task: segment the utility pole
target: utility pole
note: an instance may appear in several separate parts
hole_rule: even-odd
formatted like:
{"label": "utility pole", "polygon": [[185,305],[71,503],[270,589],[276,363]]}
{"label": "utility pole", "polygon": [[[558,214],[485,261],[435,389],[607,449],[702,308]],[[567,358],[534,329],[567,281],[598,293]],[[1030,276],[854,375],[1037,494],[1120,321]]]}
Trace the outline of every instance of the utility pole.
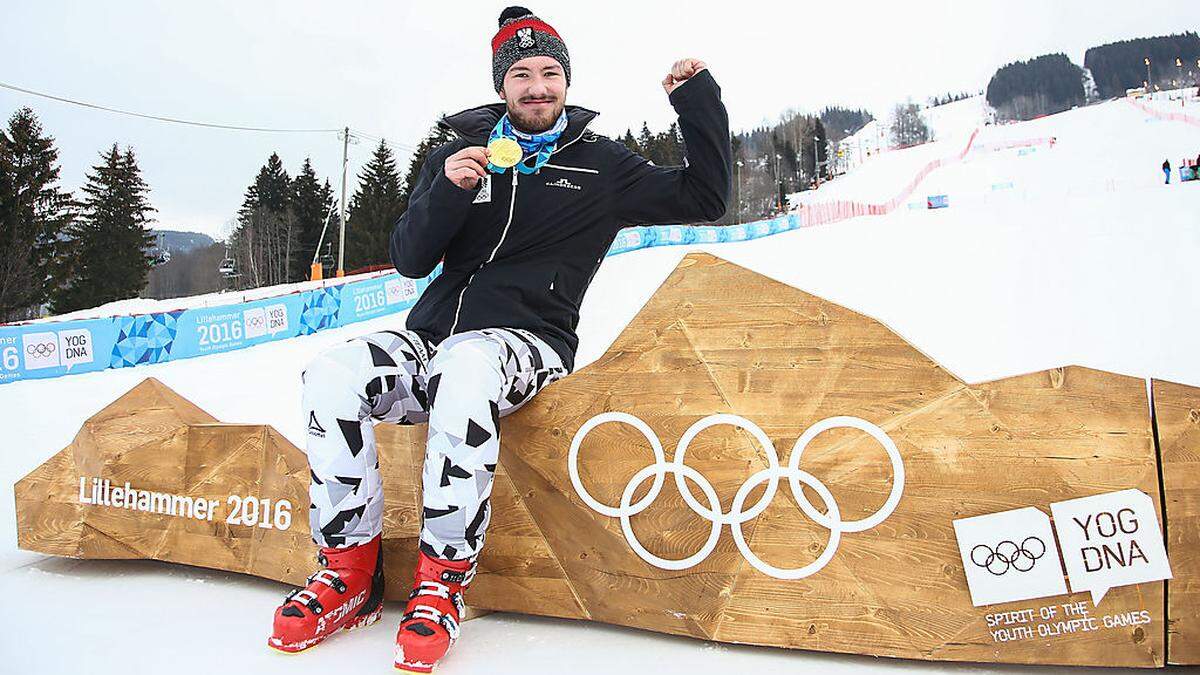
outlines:
{"label": "utility pole", "polygon": [[1146,85],[1147,95],[1150,91],[1151,81],[1151,62],[1148,56],[1144,58],[1144,63],[1146,66]]}
{"label": "utility pole", "polygon": [[816,188],[819,188],[820,182],[820,167],[818,150],[819,148],[819,137],[814,135],[813,139],[814,141],[814,179]]}
{"label": "utility pole", "polygon": [[345,276],[344,265],[345,231],[346,225],[346,192],[347,182],[348,148],[350,136],[348,127],[345,127],[342,134],[343,138],[343,166],[341,186],[340,207],[339,211],[340,215],[339,254],[336,276],[341,277]]}
{"label": "utility pole", "polygon": [[776,163],[775,170],[775,176],[777,183],[777,202],[780,212],[782,212],[784,208],[784,188],[783,179],[780,170],[780,162],[781,156],[777,151],[775,154]]}
{"label": "utility pole", "polygon": [[1176,88],[1180,90],[1180,94],[1181,106],[1184,105],[1184,101],[1186,100],[1186,94],[1183,93],[1184,85],[1182,70],[1182,63],[1181,58],[1177,57],[1175,63],[1178,73],[1178,83]]}

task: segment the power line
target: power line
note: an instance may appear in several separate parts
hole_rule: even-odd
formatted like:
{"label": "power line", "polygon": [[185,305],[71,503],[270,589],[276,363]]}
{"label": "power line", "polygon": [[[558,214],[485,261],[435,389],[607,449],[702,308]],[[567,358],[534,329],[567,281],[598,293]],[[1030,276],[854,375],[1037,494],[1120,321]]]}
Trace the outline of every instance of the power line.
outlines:
{"label": "power line", "polygon": [[[96,104],[33,90],[6,83],[0,81],[0,88],[6,89],[69,104],[112,113],[170,123],[226,130],[274,133],[341,133],[344,129],[338,128],[317,129],[256,127],[206,122],[135,112]],[[416,147],[393,141],[388,141],[381,137],[352,129],[351,135],[376,142],[380,142],[395,149],[411,153],[418,151]]]}
{"label": "power line", "polygon": [[400,149],[409,152],[416,152],[417,148],[409,145],[392,141],[388,141],[381,137],[368,134],[351,128],[351,135],[359,137],[364,139],[382,143],[395,149]]}
{"label": "power line", "polygon": [[203,122],[135,112],[109,107],[36,91],[1,82],[0,87],[6,89],[61,102],[117,114],[164,122],[227,130],[278,133],[332,133],[342,131],[338,128],[328,129],[297,129],[254,127]]}

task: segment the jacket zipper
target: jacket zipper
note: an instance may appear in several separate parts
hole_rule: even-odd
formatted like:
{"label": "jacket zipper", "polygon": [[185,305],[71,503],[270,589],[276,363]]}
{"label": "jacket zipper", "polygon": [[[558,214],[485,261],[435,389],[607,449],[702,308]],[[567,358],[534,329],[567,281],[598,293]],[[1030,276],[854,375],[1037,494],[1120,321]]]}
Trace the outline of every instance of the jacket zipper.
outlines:
{"label": "jacket zipper", "polygon": [[[478,267],[470,276],[460,293],[455,313],[455,318],[448,335],[454,335],[457,327],[466,290],[478,272],[484,266],[493,260],[504,240],[511,225],[515,208],[515,202],[518,179],[518,173],[514,168],[512,182],[512,190],[508,218],[500,240],[487,260]],[[591,120],[589,120],[584,126],[579,135],[563,146],[555,150],[551,155],[557,154],[583,137]],[[595,170],[583,170],[597,173]]]}
{"label": "jacket zipper", "polygon": [[504,240],[511,225],[515,208],[515,200],[518,182],[518,172],[514,169],[512,172],[512,186],[509,211],[507,221],[499,241],[487,260],[478,266],[468,279],[460,293],[456,309],[454,321],[448,335],[454,335],[457,326],[462,305],[466,290],[477,273],[485,265],[493,260]]}

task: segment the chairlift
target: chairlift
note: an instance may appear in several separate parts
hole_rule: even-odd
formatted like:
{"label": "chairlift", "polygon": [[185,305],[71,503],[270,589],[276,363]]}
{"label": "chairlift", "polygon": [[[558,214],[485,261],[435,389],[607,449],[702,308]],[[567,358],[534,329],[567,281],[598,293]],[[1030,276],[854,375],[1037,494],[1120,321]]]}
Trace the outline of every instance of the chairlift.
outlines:
{"label": "chairlift", "polygon": [[158,236],[157,253],[151,262],[151,266],[158,266],[163,265],[169,262],[171,258],[169,250],[163,245],[163,234],[159,232]]}
{"label": "chairlift", "polygon": [[218,272],[225,278],[233,278],[241,275],[237,272],[235,260],[230,256],[229,247],[227,244],[226,249],[225,256],[218,268]]}

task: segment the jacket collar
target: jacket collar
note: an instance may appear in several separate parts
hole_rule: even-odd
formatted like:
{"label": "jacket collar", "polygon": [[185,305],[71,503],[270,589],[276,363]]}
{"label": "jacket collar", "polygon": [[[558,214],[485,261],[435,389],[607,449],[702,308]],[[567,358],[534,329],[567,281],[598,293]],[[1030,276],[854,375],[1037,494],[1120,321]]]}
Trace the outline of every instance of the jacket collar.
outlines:
{"label": "jacket collar", "polygon": [[[506,105],[502,102],[467,109],[444,117],[439,121],[439,125],[456,133],[465,140],[476,145],[486,145],[489,135],[506,110]],[[580,106],[566,105],[565,110],[567,114],[568,123],[558,142],[558,148],[562,148],[578,139],[584,132],[589,124],[600,113]]]}

